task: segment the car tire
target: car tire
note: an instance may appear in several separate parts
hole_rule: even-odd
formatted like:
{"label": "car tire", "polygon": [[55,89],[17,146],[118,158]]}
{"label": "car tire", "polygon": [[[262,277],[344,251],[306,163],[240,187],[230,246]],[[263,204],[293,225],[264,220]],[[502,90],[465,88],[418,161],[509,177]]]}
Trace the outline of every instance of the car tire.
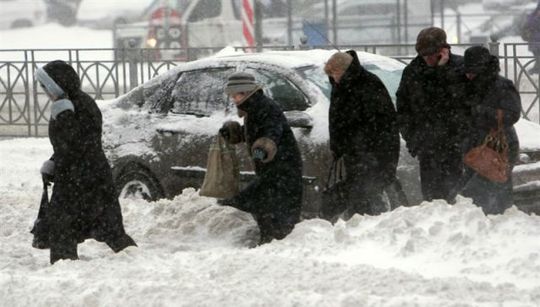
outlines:
{"label": "car tire", "polygon": [[154,201],[164,197],[163,191],[160,185],[153,175],[147,170],[139,166],[128,165],[124,171],[118,177],[115,182],[118,197],[122,198],[143,199],[149,201]]}

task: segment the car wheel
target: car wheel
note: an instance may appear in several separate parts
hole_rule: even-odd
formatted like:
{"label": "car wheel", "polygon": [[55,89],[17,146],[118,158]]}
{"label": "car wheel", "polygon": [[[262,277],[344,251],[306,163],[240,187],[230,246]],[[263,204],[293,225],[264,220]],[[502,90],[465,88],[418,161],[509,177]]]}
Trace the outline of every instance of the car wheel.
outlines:
{"label": "car wheel", "polygon": [[119,199],[120,198],[143,199],[149,201],[154,201],[163,198],[163,192],[157,180],[151,175],[149,171],[137,166],[133,167],[128,166],[126,170],[117,178],[116,185]]}

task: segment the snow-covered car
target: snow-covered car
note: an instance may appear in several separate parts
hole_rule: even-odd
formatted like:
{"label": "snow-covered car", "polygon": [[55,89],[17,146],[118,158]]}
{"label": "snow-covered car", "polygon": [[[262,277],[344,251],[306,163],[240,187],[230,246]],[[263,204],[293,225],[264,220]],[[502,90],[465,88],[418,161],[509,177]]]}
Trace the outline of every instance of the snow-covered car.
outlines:
{"label": "snow-covered car", "polygon": [[[237,118],[235,108],[223,91],[227,76],[236,71],[246,71],[254,74],[259,83],[263,85],[265,93],[281,105],[297,138],[303,155],[305,191],[304,214],[311,217],[318,209],[320,193],[324,188],[331,159],[328,149],[328,114],[330,85],[323,69],[324,63],[334,51],[319,50],[243,54],[217,56],[183,64],[145,83],[119,98],[103,105],[105,150],[113,166],[114,177],[121,197],[136,196],[151,199],[176,196],[186,187],[200,188],[204,176],[209,146],[224,121]],[[514,178],[516,194],[516,203],[539,205],[530,197],[537,197],[540,184],[540,158],[540,126],[522,119],[517,126],[522,146],[522,160],[527,163],[516,167]],[[393,97],[399,83],[404,64],[388,57],[358,52],[362,65],[380,77]],[[410,204],[418,204],[421,198],[417,163],[402,145],[398,170],[398,177]],[[253,176],[251,163],[244,146],[238,145],[237,149],[239,153],[243,181]],[[395,189],[387,189],[387,195],[393,207],[401,203]]]}
{"label": "snow-covered car", "polygon": [[0,29],[7,29],[29,27],[44,23],[46,19],[46,8],[45,3],[41,0],[0,0]]}

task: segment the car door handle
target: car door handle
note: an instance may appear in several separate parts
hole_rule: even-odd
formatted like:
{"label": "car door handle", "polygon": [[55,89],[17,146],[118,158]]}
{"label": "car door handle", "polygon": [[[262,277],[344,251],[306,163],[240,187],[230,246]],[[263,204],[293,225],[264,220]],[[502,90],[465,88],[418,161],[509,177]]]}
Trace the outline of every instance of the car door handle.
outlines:
{"label": "car door handle", "polygon": [[179,131],[168,129],[159,128],[155,130],[160,134],[166,136],[171,136],[179,133]]}

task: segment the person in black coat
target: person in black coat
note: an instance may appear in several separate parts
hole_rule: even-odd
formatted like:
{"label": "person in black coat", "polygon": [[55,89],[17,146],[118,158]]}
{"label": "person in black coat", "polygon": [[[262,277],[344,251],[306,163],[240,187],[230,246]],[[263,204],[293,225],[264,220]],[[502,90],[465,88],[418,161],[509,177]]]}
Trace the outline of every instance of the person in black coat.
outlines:
{"label": "person in black coat", "polygon": [[390,95],[381,80],[375,75],[365,69],[360,63],[356,52],[352,51],[338,52],[332,55],[325,66],[325,70],[332,85],[331,100],[329,111],[330,148],[335,159],[343,158],[346,175],[345,180],[348,192],[348,216],[355,213],[364,214],[378,214],[386,210],[386,205],[382,197],[384,188],[396,180],[396,170],[399,157],[400,144],[396,113]]}
{"label": "person in black coat", "polygon": [[512,192],[512,170],[518,158],[519,152],[519,140],[513,125],[519,120],[521,109],[521,100],[518,92],[511,81],[499,75],[499,61],[497,57],[490,54],[487,48],[480,46],[475,46],[467,49],[464,56],[466,77],[469,81],[467,85],[467,102],[470,107],[470,124],[469,137],[465,143],[467,151],[482,144],[491,130],[498,128],[497,110],[502,110],[502,121],[504,133],[508,144],[508,169],[509,179],[503,183],[493,182],[477,174],[471,169],[467,167],[464,177],[464,187],[460,193],[465,196],[471,197],[476,205],[480,206],[486,214],[501,214],[513,204]]}
{"label": "person in black coat", "polygon": [[462,145],[466,130],[465,117],[467,113],[467,108],[463,102],[466,81],[463,71],[463,57],[452,54],[446,40],[446,33],[442,29],[431,27],[421,31],[417,38],[416,48],[418,55],[404,70],[397,94],[397,108],[400,131],[411,155],[418,158],[420,166],[421,187],[424,200],[443,199],[453,203],[457,191],[456,187],[463,172],[462,156],[463,152]]}
{"label": "person in black coat", "polygon": [[48,211],[49,235],[49,242],[42,242],[37,246],[50,247],[50,260],[52,264],[61,259],[78,259],[77,244],[89,238],[104,242],[116,253],[129,246],[137,246],[132,238],[125,233],[120,206],[118,201],[110,167],[102,148],[102,115],[94,100],[81,90],[79,77],[72,67],[65,62],[57,60],[49,63],[36,71],[37,80],[52,101],[49,125],[49,138],[55,154],[43,164],[41,171],[45,180],[54,180],[54,186]]}
{"label": "person in black coat", "polygon": [[228,205],[252,214],[257,222],[261,233],[260,245],[269,242],[273,239],[282,239],[291,232],[300,217],[303,190],[302,179],[302,161],[300,151],[293,133],[282,111],[278,105],[264,94],[260,86],[256,83],[253,75],[243,72],[238,72],[229,76],[226,91],[236,105],[240,114],[245,118],[243,127],[237,122],[232,121],[226,122],[220,130],[220,134],[231,144],[246,142],[255,167],[256,178],[235,197],[221,201],[221,204]]}

